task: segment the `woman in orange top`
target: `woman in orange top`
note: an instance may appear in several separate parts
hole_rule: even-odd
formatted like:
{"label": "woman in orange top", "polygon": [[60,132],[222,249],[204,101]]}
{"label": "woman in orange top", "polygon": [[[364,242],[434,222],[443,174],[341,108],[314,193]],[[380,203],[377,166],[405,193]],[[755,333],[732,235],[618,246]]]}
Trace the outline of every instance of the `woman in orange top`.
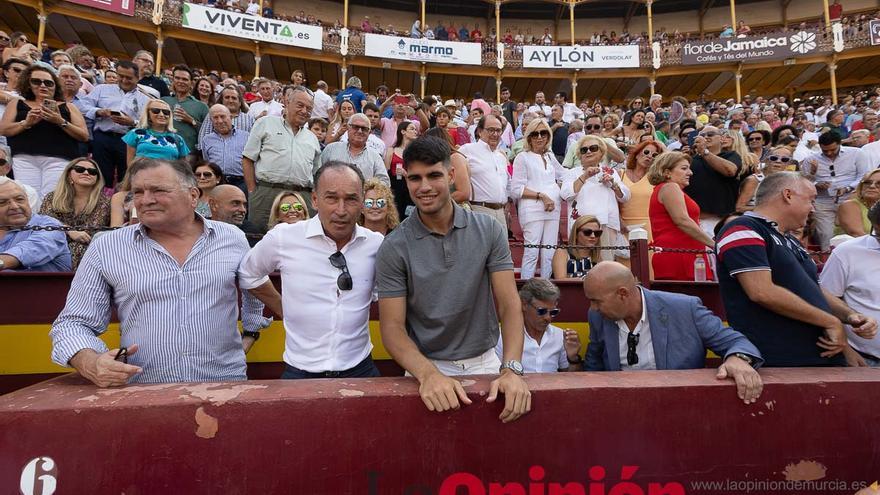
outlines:
{"label": "woman in orange top", "polygon": [[631,196],[628,202],[620,204],[621,224],[621,229],[624,234],[631,228],[639,226],[648,231],[649,241],[653,240],[649,217],[649,205],[654,187],[648,180],[647,173],[656,156],[664,152],[665,148],[659,141],[644,141],[633,148],[628,155],[625,169],[620,171],[621,180],[630,190]]}

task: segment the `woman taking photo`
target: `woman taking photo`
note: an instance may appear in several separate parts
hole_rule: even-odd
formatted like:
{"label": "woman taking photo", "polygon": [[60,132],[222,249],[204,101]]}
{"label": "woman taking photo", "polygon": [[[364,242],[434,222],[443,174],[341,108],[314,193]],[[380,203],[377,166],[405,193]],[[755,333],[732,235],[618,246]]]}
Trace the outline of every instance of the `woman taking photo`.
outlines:
{"label": "woman taking photo", "polygon": [[348,120],[355,112],[354,106],[352,102],[348,100],[344,100],[339,106],[339,110],[330,124],[325,140],[325,144],[330,144],[337,141],[347,132],[348,128],[347,124]]}
{"label": "woman taking photo", "polygon": [[[511,196],[518,200],[518,218],[522,227],[525,244],[557,244],[560,219],[560,191],[558,183],[564,178],[568,171],[561,166],[553,154],[551,149],[552,131],[544,119],[535,119],[530,122],[525,131],[525,139],[522,152],[517,155],[513,164],[513,173],[510,185]],[[534,277],[537,263],[540,256],[541,277],[548,278],[552,275],[552,261],[555,253],[552,249],[525,248],[522,259],[521,278],[526,280]]]}
{"label": "woman taking photo", "polygon": [[396,207],[398,218],[405,218],[406,208],[414,204],[409,195],[406,182],[406,171],[402,157],[404,149],[414,140],[418,137],[418,131],[412,122],[405,120],[398,124],[395,143],[393,147],[386,149],[384,160],[390,181],[391,187],[395,197],[400,199]]}
{"label": "woman taking photo", "polygon": [[370,230],[381,234],[386,235],[398,226],[400,222],[392,190],[377,178],[372,178],[365,182],[365,192],[364,207],[358,222],[362,226]]}
{"label": "woman taking photo", "polygon": [[199,201],[196,208],[196,212],[207,218],[211,218],[210,209],[208,205],[208,199],[211,193],[216,186],[223,183],[224,179],[223,173],[219,166],[210,162],[202,162],[193,166],[193,171],[197,182],[197,186],[200,191]]}
{"label": "woman taking photo", "polygon": [[[621,229],[619,203],[626,203],[630,198],[629,188],[622,183],[620,177],[609,167],[601,168],[600,163],[607,150],[607,145],[602,137],[587,135],[580,139],[576,146],[579,161],[581,166],[571,169],[563,183],[561,193],[562,198],[570,202],[570,223],[581,215],[591,215],[596,217],[603,227],[602,245],[615,246]],[[601,255],[603,260],[614,260],[613,251],[603,251]]]}
{"label": "woman taking photo", "polygon": [[872,226],[867,214],[869,210],[880,198],[880,170],[874,170],[865,175],[856,188],[851,198],[840,204],[837,214],[837,227],[835,234],[846,234],[856,237],[871,234]]}
{"label": "woman taking photo", "polygon": [[[679,152],[665,152],[654,159],[648,174],[649,181],[654,187],[649,207],[649,215],[655,245],[664,248],[676,248],[697,249],[714,248],[714,240],[702,230],[699,224],[700,207],[682,190],[689,185],[692,173],[690,166],[691,160],[689,156]],[[708,257],[704,254],[675,253],[657,250],[651,259],[655,279],[693,281],[695,258],[702,258],[705,265],[707,281],[713,278]]]}
{"label": "woman taking photo", "polygon": [[68,163],[79,156],[79,143],[88,141],[89,137],[84,118],[75,106],[65,102],[59,80],[54,73],[39,65],[32,65],[24,70],[19,77],[18,91],[20,98],[8,104],[0,123],[0,135],[6,136],[14,158],[13,171],[17,180],[36,189],[41,198],[54,190]]}
{"label": "woman taking photo", "polygon": [[309,213],[305,202],[302,198],[299,193],[292,191],[283,191],[278,194],[273,202],[270,212],[267,228],[269,230],[280,224],[293,224],[303,220],[309,219]]}
{"label": "woman taking photo", "polygon": [[569,247],[565,249],[556,249],[552,262],[554,279],[568,280],[581,280],[594,265],[600,262],[600,240],[602,233],[602,227],[597,218],[588,214],[578,218],[572,226],[569,237]]}
{"label": "woman taking photo", "polygon": [[127,145],[127,162],[130,166],[135,157],[175,160],[184,158],[191,152],[185,142],[176,132],[173,125],[172,112],[168,104],[162,100],[150,99],[143,110],[137,127],[129,131],[122,137],[122,141]]}
{"label": "woman taking photo", "polygon": [[665,151],[665,147],[657,141],[645,141],[633,148],[627,157],[626,168],[620,171],[621,181],[630,191],[630,200],[620,205],[620,212],[622,225],[621,229],[623,233],[627,233],[629,229],[638,226],[644,228],[648,233],[648,240],[652,240],[648,210],[654,187],[648,180],[647,173],[655,158]]}
{"label": "woman taking photo", "polygon": [[[55,189],[44,197],[39,213],[56,218],[66,226],[106,227],[110,223],[110,200],[102,194],[104,182],[97,164],[88,157],[73,159],[65,168],[62,176]],[[76,270],[94,234],[86,231],[68,231],[67,235],[73,270]]]}

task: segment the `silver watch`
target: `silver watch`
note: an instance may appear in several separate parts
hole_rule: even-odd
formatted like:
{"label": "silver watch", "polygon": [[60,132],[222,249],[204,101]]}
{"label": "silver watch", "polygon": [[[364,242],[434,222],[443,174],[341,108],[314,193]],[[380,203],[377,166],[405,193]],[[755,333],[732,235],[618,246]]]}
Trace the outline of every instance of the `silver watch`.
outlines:
{"label": "silver watch", "polygon": [[0,260],[0,271],[4,270],[5,268],[5,263],[1,258]]}
{"label": "silver watch", "polygon": [[520,376],[524,376],[524,369],[520,361],[514,360],[509,360],[500,366],[499,372],[505,369],[510,369],[514,373]]}

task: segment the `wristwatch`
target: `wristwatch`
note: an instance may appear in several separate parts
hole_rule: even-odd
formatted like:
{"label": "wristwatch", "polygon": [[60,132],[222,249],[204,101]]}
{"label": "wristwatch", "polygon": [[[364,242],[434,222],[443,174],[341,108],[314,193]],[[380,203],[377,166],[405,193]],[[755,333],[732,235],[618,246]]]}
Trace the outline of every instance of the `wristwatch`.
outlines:
{"label": "wristwatch", "polygon": [[572,359],[567,357],[568,362],[571,364],[579,364],[583,362],[583,358],[579,355],[578,355],[576,360],[572,360]]}
{"label": "wristwatch", "polygon": [[754,361],[754,359],[750,356],[743,353],[735,353],[731,356],[737,357],[741,359],[747,363],[747,364],[752,365]]}
{"label": "wristwatch", "polygon": [[514,373],[520,376],[524,376],[524,369],[522,365],[519,361],[515,360],[510,360],[500,365],[499,372],[505,369],[510,369]]}
{"label": "wristwatch", "polygon": [[242,332],[242,338],[246,337],[250,337],[254,339],[255,343],[260,337],[260,332],[250,331],[246,331],[246,330]]}
{"label": "wristwatch", "polygon": [[5,268],[5,263],[1,258],[0,260],[0,271],[4,270]]}
{"label": "wristwatch", "polygon": [[61,125],[60,123],[60,127],[62,128],[66,128],[70,124],[69,121],[65,120],[64,119]]}

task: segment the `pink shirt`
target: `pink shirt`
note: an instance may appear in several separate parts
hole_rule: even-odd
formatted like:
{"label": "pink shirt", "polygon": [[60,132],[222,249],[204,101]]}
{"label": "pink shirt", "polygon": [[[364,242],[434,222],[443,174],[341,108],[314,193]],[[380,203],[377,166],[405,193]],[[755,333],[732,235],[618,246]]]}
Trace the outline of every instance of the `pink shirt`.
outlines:
{"label": "pink shirt", "polygon": [[[393,118],[388,118],[384,117],[381,119],[382,127],[381,138],[388,149],[394,146],[396,139],[398,124]],[[414,119],[410,121],[415,126],[417,131],[420,131],[420,122]]]}

